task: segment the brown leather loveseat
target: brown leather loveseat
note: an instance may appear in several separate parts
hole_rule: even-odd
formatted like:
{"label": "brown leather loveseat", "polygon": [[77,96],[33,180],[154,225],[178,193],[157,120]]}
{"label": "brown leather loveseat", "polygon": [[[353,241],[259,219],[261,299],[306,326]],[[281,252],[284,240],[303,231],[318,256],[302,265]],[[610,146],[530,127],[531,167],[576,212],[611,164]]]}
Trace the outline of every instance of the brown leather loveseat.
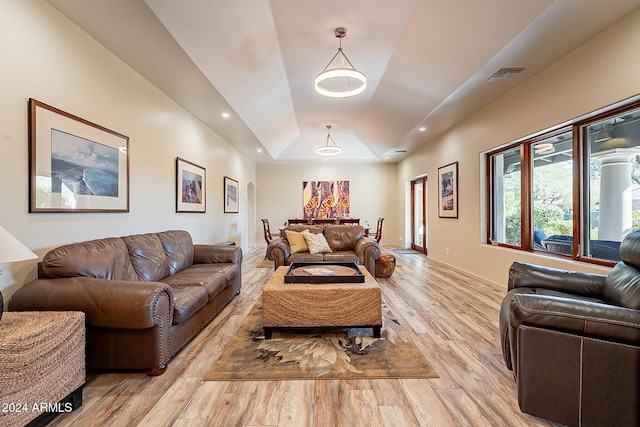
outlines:
{"label": "brown leather loveseat", "polygon": [[86,316],[86,360],[88,369],[146,369],[150,375],[163,373],[168,361],[239,293],[241,285],[242,250],[234,246],[194,245],[189,232],[178,230],[101,239],[62,246],[47,252],[40,265],[40,278],[21,287],[12,297],[8,306],[11,311],[83,311]]}
{"label": "brown leather loveseat", "polygon": [[518,262],[512,264],[509,273],[508,292],[502,303],[500,315],[500,329],[504,361],[516,378],[519,407],[524,412],[569,426],[640,426],[640,232],[633,232],[626,236],[620,246],[620,261],[607,276],[554,269]]}
{"label": "brown leather loveseat", "polygon": [[[302,224],[285,227],[281,237],[273,240],[267,247],[266,255],[267,259],[274,261],[274,268],[289,265],[293,262],[354,262],[364,265],[371,274],[375,275],[375,262],[380,256],[381,252],[379,244],[375,240],[365,237],[365,229],[361,225],[349,224],[307,225]],[[300,232],[306,230],[314,234],[323,234],[332,252],[320,253],[312,253],[308,251],[294,252],[286,235],[286,230]]]}

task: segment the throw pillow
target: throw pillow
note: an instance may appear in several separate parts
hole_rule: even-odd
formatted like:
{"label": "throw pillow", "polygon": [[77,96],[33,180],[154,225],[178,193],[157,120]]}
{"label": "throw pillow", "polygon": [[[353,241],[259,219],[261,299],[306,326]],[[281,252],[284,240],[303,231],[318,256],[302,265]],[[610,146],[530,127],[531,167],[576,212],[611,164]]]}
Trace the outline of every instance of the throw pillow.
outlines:
{"label": "throw pillow", "polygon": [[314,254],[332,252],[332,251],[326,239],[322,233],[315,234],[306,230],[302,232],[310,253]]}
{"label": "throw pillow", "polygon": [[[291,253],[306,252],[310,251],[307,245],[306,240],[301,232],[297,232],[288,230],[285,230],[286,237],[289,242],[291,250]],[[303,231],[308,232],[308,229]]]}

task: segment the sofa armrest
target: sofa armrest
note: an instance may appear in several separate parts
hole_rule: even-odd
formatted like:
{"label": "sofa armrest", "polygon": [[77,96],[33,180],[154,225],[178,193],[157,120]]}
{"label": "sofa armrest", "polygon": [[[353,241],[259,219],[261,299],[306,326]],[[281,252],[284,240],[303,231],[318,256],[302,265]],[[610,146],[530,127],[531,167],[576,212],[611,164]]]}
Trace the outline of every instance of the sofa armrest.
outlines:
{"label": "sofa armrest", "polygon": [[[23,286],[14,293],[9,302],[8,307],[10,311],[84,311],[87,326],[111,328],[134,329],[143,329],[150,328],[162,323],[171,325],[173,313],[172,302],[174,297],[170,287],[163,283],[156,282],[108,280],[84,277],[75,277],[71,278],[38,279]],[[162,322],[161,317],[168,317],[168,321]]]}
{"label": "sofa armrest", "polygon": [[230,263],[241,265],[243,258],[242,249],[236,246],[196,244],[194,247],[194,264]]}
{"label": "sofa armrest", "polygon": [[380,257],[381,251],[379,244],[374,240],[370,238],[366,237],[362,237],[354,242],[354,251],[365,267],[373,275],[375,275],[375,261]]}
{"label": "sofa armrest", "polygon": [[510,328],[515,331],[519,325],[525,325],[533,326],[618,342],[622,342],[636,345],[640,344],[640,311],[607,304],[547,295],[517,294],[512,297],[509,321]]}
{"label": "sofa armrest", "polygon": [[366,237],[361,238],[356,240],[354,244],[354,251],[359,258],[363,259],[364,256],[368,249],[373,251],[373,255],[377,259],[381,253],[379,245],[376,241],[370,238]]}
{"label": "sofa armrest", "polygon": [[275,266],[276,268],[285,264],[286,259],[291,255],[291,249],[288,241],[282,238],[278,238],[271,241],[267,247],[266,252],[266,258],[270,260],[275,261]]}
{"label": "sofa armrest", "polygon": [[602,287],[607,276],[597,274],[577,272],[558,269],[520,262],[514,262],[511,266],[509,271],[508,286],[508,291],[518,287],[542,288],[588,297],[602,299]]}

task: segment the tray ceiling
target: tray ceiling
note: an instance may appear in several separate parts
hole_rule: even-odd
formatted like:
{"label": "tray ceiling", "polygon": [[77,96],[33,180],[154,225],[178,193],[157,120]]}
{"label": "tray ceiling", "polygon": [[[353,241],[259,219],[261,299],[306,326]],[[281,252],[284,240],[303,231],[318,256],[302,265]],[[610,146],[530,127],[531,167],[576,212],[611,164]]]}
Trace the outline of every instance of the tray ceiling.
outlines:
{"label": "tray ceiling", "polygon": [[[611,3],[598,0],[408,0],[392,2],[379,0],[321,1],[279,0],[179,0],[132,0],[48,0],[53,6],[229,142],[257,163],[321,161],[314,149],[326,141],[326,125],[332,125],[331,135],[344,152],[330,161],[397,161],[525,80],[640,6],[640,0],[617,0]],[[355,67],[367,74],[368,86],[363,95],[335,100],[315,93],[312,82],[339,48],[334,27],[345,26],[348,36],[342,40],[343,49]],[[519,72],[486,81],[501,68],[525,68]]]}

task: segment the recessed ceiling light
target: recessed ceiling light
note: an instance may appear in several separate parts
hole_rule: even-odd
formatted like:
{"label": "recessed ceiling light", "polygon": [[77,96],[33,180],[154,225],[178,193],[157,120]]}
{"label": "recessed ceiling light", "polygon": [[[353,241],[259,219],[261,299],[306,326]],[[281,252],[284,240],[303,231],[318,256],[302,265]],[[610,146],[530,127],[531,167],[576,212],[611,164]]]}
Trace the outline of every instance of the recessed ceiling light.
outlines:
{"label": "recessed ceiling light", "polygon": [[260,152],[261,154],[262,150],[261,148],[257,148],[256,150],[259,154]]}
{"label": "recessed ceiling light", "polygon": [[223,118],[229,118],[230,116],[231,115],[227,112],[222,112],[221,115]]}
{"label": "recessed ceiling light", "polygon": [[425,126],[421,126],[419,129],[420,132],[422,132],[426,131],[426,127]]}

